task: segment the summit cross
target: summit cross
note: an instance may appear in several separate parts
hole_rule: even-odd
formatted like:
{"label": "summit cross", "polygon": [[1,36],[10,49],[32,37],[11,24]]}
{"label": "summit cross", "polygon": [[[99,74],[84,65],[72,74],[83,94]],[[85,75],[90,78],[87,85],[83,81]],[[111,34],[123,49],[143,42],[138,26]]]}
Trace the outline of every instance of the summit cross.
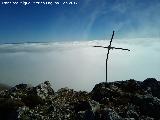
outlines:
{"label": "summit cross", "polygon": [[114,34],[114,30],[109,44],[107,47],[105,46],[94,46],[92,47],[96,47],[107,48],[108,49],[106,61],[106,83],[107,81],[107,64],[109,63],[107,63],[109,58],[109,54],[111,49],[113,50],[114,49],[118,49],[130,51],[129,49],[122,48],[112,47],[111,45],[113,40]]}

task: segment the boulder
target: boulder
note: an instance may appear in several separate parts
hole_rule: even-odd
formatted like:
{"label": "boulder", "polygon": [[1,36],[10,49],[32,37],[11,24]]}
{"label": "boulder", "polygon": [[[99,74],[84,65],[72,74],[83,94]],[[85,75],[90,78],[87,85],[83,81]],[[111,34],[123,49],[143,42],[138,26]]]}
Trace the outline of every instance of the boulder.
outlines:
{"label": "boulder", "polygon": [[107,108],[103,108],[105,109],[101,109],[100,111],[95,112],[95,120],[123,120],[116,112],[111,109]]}
{"label": "boulder", "polygon": [[54,95],[54,91],[51,87],[51,83],[50,85],[49,81],[45,81],[45,82],[40,84],[32,89],[33,90],[29,92],[34,93],[38,94],[36,95],[38,96],[42,98],[42,99],[46,99],[46,97],[48,97],[50,95]]}
{"label": "boulder", "polygon": [[154,78],[146,78],[148,79],[144,80],[142,85],[145,90],[149,90],[150,93],[155,97],[156,97],[160,98],[160,82],[158,81]]}

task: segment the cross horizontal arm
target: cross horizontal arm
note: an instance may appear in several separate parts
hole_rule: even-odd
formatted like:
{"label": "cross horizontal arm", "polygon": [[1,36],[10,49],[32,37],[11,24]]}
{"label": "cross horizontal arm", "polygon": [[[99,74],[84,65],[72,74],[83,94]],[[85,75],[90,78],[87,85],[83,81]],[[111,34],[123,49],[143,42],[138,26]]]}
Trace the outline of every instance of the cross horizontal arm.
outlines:
{"label": "cross horizontal arm", "polygon": [[95,47],[104,47],[102,46],[92,46]]}
{"label": "cross horizontal arm", "polygon": [[107,48],[114,49],[118,49],[130,51],[129,49],[121,48],[114,47],[110,47],[98,46],[92,46],[94,47],[98,47]]}
{"label": "cross horizontal arm", "polygon": [[129,49],[122,48],[112,47],[112,49],[115,48],[113,49],[118,49],[130,51]]}
{"label": "cross horizontal arm", "polygon": [[109,47],[97,46],[100,47],[104,48],[117,49],[126,50],[131,51],[129,49],[121,48],[113,47]]}
{"label": "cross horizontal arm", "polygon": [[113,47],[102,47],[104,48],[108,48],[113,49]]}

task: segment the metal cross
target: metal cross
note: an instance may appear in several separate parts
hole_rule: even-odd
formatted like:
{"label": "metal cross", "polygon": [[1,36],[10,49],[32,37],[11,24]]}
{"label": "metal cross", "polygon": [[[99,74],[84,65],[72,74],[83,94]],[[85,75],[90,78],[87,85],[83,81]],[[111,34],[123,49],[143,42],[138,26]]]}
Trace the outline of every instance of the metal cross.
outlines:
{"label": "metal cross", "polygon": [[113,40],[114,34],[114,30],[111,38],[110,43],[108,46],[109,47],[101,46],[92,46],[94,47],[98,47],[107,48],[108,49],[106,61],[106,83],[107,81],[107,62],[109,57],[109,53],[111,49],[113,50],[114,49],[118,49],[130,51],[129,49],[120,48],[114,47],[111,46],[111,44]]}

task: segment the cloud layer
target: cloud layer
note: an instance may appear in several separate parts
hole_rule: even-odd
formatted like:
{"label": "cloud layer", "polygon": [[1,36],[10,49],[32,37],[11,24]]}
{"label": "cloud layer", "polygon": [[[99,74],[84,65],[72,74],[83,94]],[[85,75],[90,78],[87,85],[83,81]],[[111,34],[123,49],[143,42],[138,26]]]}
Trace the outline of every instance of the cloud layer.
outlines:
{"label": "cloud layer", "polygon": [[[97,83],[105,81],[105,64],[106,54],[107,50],[100,48],[95,48],[91,46],[96,45],[108,45],[109,41],[105,40],[97,40],[93,41],[76,42],[38,43],[34,43],[12,44],[0,44],[0,82],[5,84],[14,85],[18,83],[27,83],[35,85],[43,81],[47,80],[51,81],[54,89],[58,89],[67,86],[79,90],[91,90],[94,86]],[[152,39],[146,39],[114,40],[113,46],[127,48],[131,50],[130,52],[126,51],[116,50],[111,51],[110,54],[108,64],[108,76],[109,81],[132,79],[143,80],[148,77],[154,77],[160,80],[160,61],[159,63],[160,55],[159,53],[160,49],[160,39]]]}

